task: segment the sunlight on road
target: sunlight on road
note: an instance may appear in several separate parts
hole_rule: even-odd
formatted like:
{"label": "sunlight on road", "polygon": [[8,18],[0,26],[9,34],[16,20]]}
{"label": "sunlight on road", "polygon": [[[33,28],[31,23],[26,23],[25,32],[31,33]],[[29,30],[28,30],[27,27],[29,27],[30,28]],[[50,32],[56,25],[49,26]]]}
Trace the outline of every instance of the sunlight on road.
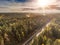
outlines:
{"label": "sunlight on road", "polygon": [[[44,31],[45,27],[43,27],[41,32],[40,32],[35,36],[37,37]],[[47,27],[52,23],[50,22],[46,24],[46,28]]]}
{"label": "sunlight on road", "polygon": [[45,26],[48,27],[51,23],[50,22]]}

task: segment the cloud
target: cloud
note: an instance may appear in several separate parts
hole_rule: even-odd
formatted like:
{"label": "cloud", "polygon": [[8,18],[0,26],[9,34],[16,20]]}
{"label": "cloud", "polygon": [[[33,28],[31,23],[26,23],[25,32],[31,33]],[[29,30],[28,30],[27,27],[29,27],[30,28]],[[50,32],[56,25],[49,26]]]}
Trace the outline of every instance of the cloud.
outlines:
{"label": "cloud", "polygon": [[[42,9],[41,11],[40,7],[38,7],[34,4],[36,3],[32,1],[30,1],[23,3],[22,2],[18,3],[9,1],[2,1],[0,0],[0,13],[3,12],[7,12],[5,13],[10,12],[25,12],[38,13],[42,13]],[[55,9],[53,10],[47,10],[44,12],[48,13],[46,12],[51,13],[60,13],[60,10]],[[59,6],[60,6],[60,2],[55,4],[59,5],[57,6],[60,8]]]}

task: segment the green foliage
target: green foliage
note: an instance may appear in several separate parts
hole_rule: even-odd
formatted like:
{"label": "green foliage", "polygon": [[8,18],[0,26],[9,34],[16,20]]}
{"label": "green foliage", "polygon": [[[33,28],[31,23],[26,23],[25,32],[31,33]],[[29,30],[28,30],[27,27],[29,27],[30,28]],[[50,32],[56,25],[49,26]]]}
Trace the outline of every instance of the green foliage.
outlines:
{"label": "green foliage", "polygon": [[[55,22],[58,20],[55,20],[55,21],[51,23],[48,27],[45,27],[44,31],[37,37],[38,41],[37,42],[38,45],[60,45],[60,25],[57,23]],[[34,44],[35,40],[34,42],[31,44]],[[34,39],[33,38],[33,40],[34,40]]]}
{"label": "green foliage", "polygon": [[[3,37],[4,43],[3,41],[4,45],[15,45],[19,43],[21,43],[31,35],[35,29],[36,29],[40,26],[41,28],[43,24],[44,25],[46,23],[47,19],[43,19],[46,18],[43,16],[39,16],[25,17],[19,17],[21,16],[17,17],[14,17],[9,15],[9,16],[0,15],[0,45],[1,45],[2,39]],[[34,45],[36,45],[35,43]],[[16,15],[15,14],[15,16],[16,16]],[[45,18],[43,18],[43,17],[44,17]],[[43,22],[43,20],[44,20],[44,21]]]}

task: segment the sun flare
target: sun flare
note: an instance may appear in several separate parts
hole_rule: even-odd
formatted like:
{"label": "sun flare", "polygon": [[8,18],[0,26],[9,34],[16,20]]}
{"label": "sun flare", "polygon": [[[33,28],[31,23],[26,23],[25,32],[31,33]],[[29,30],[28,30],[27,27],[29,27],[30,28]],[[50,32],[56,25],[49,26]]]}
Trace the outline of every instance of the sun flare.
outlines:
{"label": "sun flare", "polygon": [[37,6],[43,7],[47,7],[47,6],[52,4],[56,1],[54,0],[37,0]]}

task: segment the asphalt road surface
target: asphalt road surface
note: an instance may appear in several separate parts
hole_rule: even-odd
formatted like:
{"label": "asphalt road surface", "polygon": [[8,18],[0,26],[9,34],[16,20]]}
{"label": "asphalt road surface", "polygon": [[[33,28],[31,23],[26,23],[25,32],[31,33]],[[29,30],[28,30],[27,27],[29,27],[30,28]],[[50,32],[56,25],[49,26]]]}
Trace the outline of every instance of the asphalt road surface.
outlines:
{"label": "asphalt road surface", "polygon": [[35,30],[35,33],[26,41],[21,45],[29,45],[29,42],[36,36],[37,36],[44,31],[44,28],[49,25],[50,25],[50,24],[52,20],[51,20],[47,22],[43,27],[38,30]]}

